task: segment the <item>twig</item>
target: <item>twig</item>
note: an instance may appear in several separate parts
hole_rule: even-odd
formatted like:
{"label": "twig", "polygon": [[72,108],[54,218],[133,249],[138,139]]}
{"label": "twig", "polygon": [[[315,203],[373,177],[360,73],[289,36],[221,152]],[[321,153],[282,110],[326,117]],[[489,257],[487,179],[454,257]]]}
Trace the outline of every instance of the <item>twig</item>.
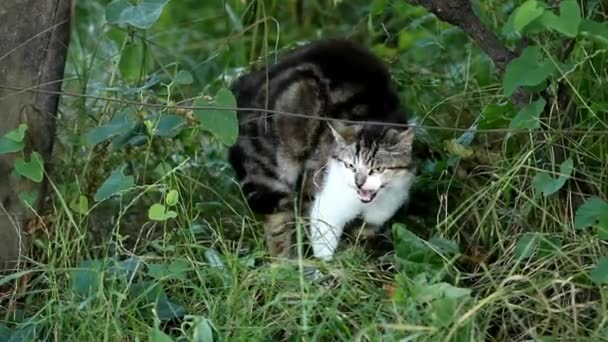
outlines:
{"label": "twig", "polygon": [[[52,91],[34,88],[26,88],[3,85],[0,85],[0,89],[8,89],[17,91],[34,92],[49,94],[56,94],[64,96],[86,98],[117,103],[134,106],[174,110],[211,110],[232,111],[236,110],[247,111],[254,111],[270,113],[269,117],[279,115],[323,121],[334,121],[352,124],[383,125],[389,127],[396,127],[403,128],[414,127],[429,130],[441,131],[464,132],[470,131],[472,128],[447,127],[416,124],[415,125],[394,123],[375,121],[365,121],[341,119],[326,117],[313,116],[306,114],[259,108],[241,107],[206,106],[192,106],[170,105],[154,103],[148,103],[136,101],[92,95],[61,91]],[[523,133],[537,135],[548,135],[552,134],[561,135],[586,135],[595,136],[608,134],[608,130],[566,130],[568,131],[554,129],[548,130],[539,129],[535,130],[519,129],[514,130],[497,128],[498,129],[475,129],[476,133],[481,134],[504,133],[510,133],[514,134]]]}

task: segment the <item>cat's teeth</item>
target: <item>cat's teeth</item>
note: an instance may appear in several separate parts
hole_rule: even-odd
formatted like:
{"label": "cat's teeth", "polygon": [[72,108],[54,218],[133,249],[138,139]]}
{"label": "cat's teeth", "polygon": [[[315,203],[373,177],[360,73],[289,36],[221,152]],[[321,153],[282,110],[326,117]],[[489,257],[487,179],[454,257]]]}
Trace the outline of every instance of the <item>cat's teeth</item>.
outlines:
{"label": "cat's teeth", "polygon": [[377,191],[373,190],[366,190],[360,189],[356,191],[359,198],[362,202],[367,203],[371,202],[375,197],[377,193]]}

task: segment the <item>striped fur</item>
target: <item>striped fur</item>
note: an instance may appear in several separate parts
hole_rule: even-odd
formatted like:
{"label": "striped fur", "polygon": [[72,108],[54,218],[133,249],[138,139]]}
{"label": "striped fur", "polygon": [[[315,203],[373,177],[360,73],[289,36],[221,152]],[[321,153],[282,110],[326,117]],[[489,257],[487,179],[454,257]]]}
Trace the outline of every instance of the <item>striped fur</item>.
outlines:
{"label": "striped fur", "polygon": [[[294,203],[299,189],[304,200],[303,209],[307,210],[323,179],[323,168],[337,151],[334,137],[327,123],[313,118],[332,118],[362,121],[377,121],[403,123],[407,122],[405,114],[401,111],[399,99],[386,68],[382,62],[365,49],[349,41],[337,40],[323,40],[299,48],[285,56],[268,68],[247,74],[236,80],[232,87],[239,108],[251,108],[239,110],[240,133],[237,143],[229,150],[229,158],[248,203],[253,211],[266,216],[266,235],[271,256],[291,256],[293,244]],[[344,129],[359,134],[358,141],[376,149],[368,151],[370,162],[377,163],[382,160],[382,153],[375,155],[384,137],[393,137],[396,131],[384,127],[355,125]],[[312,118],[304,118],[259,111],[254,108],[293,113],[304,114]]]}

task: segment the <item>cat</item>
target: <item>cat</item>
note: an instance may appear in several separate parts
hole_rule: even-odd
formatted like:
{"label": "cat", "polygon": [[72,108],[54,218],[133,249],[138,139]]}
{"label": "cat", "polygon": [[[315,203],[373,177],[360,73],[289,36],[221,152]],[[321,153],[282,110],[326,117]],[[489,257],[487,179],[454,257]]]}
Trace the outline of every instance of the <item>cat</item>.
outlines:
{"label": "cat", "polygon": [[[302,198],[301,206],[304,216],[310,218],[309,241],[315,257],[324,260],[332,260],[346,224],[359,217],[375,229],[369,230],[374,234],[408,199],[409,189],[414,181],[416,169],[412,156],[413,128],[393,128],[379,123],[407,124],[407,118],[387,68],[373,53],[357,43],[340,39],[323,39],[298,48],[280,58],[278,62],[266,68],[248,73],[236,79],[230,87],[237,99],[239,127],[239,135],[236,143],[230,148],[228,157],[249,207],[256,213],[265,216],[265,235],[270,254],[276,257],[294,257],[295,214],[296,200]],[[283,115],[277,112],[304,114],[308,117]],[[360,121],[374,121],[367,124]]]}

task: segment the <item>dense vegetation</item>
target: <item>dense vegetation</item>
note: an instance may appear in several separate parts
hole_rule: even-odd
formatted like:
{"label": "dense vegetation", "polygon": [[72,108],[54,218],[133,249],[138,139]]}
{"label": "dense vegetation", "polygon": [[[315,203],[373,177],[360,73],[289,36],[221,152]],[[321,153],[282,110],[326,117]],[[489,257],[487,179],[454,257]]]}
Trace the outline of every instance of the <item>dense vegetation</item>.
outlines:
{"label": "dense vegetation", "polygon": [[[78,0],[65,81],[51,181],[50,209],[29,226],[34,245],[26,270],[0,279],[13,290],[2,299],[5,310],[1,339],[116,340],[351,340],[481,341],[486,340],[608,340],[608,245],[608,102],[607,79],[608,7],[600,1],[472,1],[475,13],[517,56],[502,70],[464,32],[406,1],[322,0],[139,0],[136,8],[126,0]],[[226,147],[236,139],[235,111],[215,109],[235,106],[227,86],[238,73],[272,61],[281,51],[319,37],[347,37],[363,43],[388,62],[410,115],[417,119],[421,172],[411,208],[394,219],[395,257],[379,259],[356,246],[343,249],[331,264],[304,259],[291,263],[271,263],[267,258],[261,227],[245,205],[225,157]],[[303,278],[303,265],[316,264],[328,277],[314,283]]]}

